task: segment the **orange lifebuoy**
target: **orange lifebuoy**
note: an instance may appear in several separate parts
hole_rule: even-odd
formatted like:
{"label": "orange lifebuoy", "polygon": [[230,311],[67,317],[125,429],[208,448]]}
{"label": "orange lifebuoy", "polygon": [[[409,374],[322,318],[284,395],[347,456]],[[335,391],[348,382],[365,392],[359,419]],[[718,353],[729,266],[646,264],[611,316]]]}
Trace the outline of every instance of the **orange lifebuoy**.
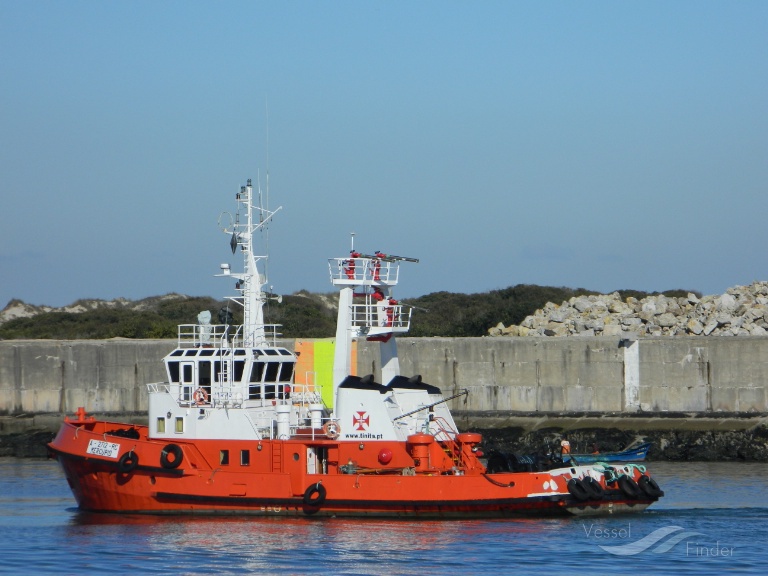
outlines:
{"label": "orange lifebuoy", "polygon": [[196,390],[193,395],[193,399],[197,405],[202,405],[208,403],[208,394],[205,389],[201,387]]}
{"label": "orange lifebuoy", "polygon": [[339,437],[341,429],[340,424],[336,421],[328,421],[323,427],[324,432],[329,439],[335,439]]}

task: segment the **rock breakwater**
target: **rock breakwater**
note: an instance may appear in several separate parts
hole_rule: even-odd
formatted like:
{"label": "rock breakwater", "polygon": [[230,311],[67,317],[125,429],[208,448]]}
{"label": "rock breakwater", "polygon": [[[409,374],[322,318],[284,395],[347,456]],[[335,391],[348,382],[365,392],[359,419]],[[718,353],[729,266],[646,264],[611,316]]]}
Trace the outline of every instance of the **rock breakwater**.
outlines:
{"label": "rock breakwater", "polygon": [[724,294],[699,297],[692,293],[680,298],[654,294],[641,299],[631,298],[622,299],[618,292],[606,295],[591,295],[574,297],[560,304],[548,303],[517,326],[497,325],[489,330],[489,336],[616,336],[630,338],[648,336],[763,336],[768,335],[768,281],[759,281],[747,286],[736,286],[728,289]]}
{"label": "rock breakwater", "polygon": [[[634,443],[651,442],[652,446],[647,461],[727,461],[768,462],[768,427],[762,425],[749,430],[708,431],[671,429],[661,430],[644,430],[589,428],[566,431],[574,453],[593,453],[595,444],[601,452],[619,451]],[[515,427],[479,430],[483,435],[483,448],[487,454],[494,451],[524,455],[545,455],[550,451],[557,453],[564,430],[557,428],[548,428],[531,431]]]}

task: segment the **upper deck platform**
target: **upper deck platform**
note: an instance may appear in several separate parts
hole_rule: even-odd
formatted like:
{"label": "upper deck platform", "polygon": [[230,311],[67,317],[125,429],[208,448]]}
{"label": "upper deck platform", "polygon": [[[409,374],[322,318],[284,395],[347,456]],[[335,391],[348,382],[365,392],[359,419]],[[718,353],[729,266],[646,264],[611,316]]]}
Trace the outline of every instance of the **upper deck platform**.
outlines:
{"label": "upper deck platform", "polygon": [[400,260],[391,260],[384,258],[361,256],[360,257],[338,258],[329,258],[329,270],[332,283],[336,286],[363,286],[367,285],[392,286],[397,284],[399,277],[399,268]]}

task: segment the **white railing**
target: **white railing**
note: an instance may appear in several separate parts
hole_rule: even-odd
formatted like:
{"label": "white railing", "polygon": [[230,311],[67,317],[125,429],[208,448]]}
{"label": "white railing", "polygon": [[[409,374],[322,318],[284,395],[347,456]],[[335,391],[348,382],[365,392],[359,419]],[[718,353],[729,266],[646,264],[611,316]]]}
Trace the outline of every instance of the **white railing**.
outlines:
{"label": "white railing", "polygon": [[328,261],[331,280],[333,284],[348,284],[353,285],[376,284],[394,285],[398,283],[399,267],[399,261],[389,261],[372,258],[333,258]]}
{"label": "white railing", "polygon": [[364,332],[367,330],[374,330],[377,332],[406,332],[409,330],[412,311],[411,307],[398,304],[393,305],[363,304],[353,304],[351,307],[351,327],[360,329]]}
{"label": "white railing", "polygon": [[146,384],[149,394],[156,393],[170,393],[170,384],[166,382],[162,382],[160,383],[150,383]]}
{"label": "white railing", "polygon": [[[178,348],[219,347],[243,347],[242,326],[205,324],[184,324],[178,326]],[[282,335],[278,330],[281,325],[273,324],[264,325],[265,337],[267,345],[276,346],[278,340]]]}

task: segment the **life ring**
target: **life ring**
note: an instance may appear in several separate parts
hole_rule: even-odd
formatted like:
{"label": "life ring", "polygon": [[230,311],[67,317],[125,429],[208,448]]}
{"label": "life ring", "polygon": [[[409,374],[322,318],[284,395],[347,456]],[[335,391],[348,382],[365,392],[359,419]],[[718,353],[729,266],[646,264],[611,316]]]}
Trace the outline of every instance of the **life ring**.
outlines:
{"label": "life ring", "polygon": [[317,507],[321,506],[325,501],[327,493],[326,488],[319,482],[310,485],[306,490],[303,496],[303,501],[305,505]]}
{"label": "life ring", "polygon": [[590,495],[583,483],[578,478],[573,478],[568,481],[567,486],[569,493],[575,497],[577,501],[584,501],[589,499]]}
{"label": "life ring", "polygon": [[328,421],[323,427],[323,431],[329,439],[336,439],[339,437],[341,430],[340,424],[336,421]]}
{"label": "life ring", "polygon": [[635,499],[640,496],[640,489],[636,481],[632,478],[628,476],[624,475],[618,479],[618,485],[620,489],[628,498]]}
{"label": "life ring", "polygon": [[161,452],[160,461],[161,466],[166,469],[175,469],[180,465],[183,459],[183,452],[180,446],[173,444],[167,444]]}
{"label": "life ring", "polygon": [[121,473],[126,474],[131,472],[137,468],[139,462],[139,458],[137,454],[131,450],[131,451],[124,453],[118,461],[117,465],[118,469]]}
{"label": "life ring", "polygon": [[204,388],[200,387],[200,388],[196,389],[193,395],[193,399],[197,405],[207,404],[209,397],[207,392]]}
{"label": "life ring", "polygon": [[646,475],[642,475],[638,481],[638,485],[642,492],[648,496],[652,498],[657,498],[663,495],[663,492],[660,488],[657,483],[653,478]]}

